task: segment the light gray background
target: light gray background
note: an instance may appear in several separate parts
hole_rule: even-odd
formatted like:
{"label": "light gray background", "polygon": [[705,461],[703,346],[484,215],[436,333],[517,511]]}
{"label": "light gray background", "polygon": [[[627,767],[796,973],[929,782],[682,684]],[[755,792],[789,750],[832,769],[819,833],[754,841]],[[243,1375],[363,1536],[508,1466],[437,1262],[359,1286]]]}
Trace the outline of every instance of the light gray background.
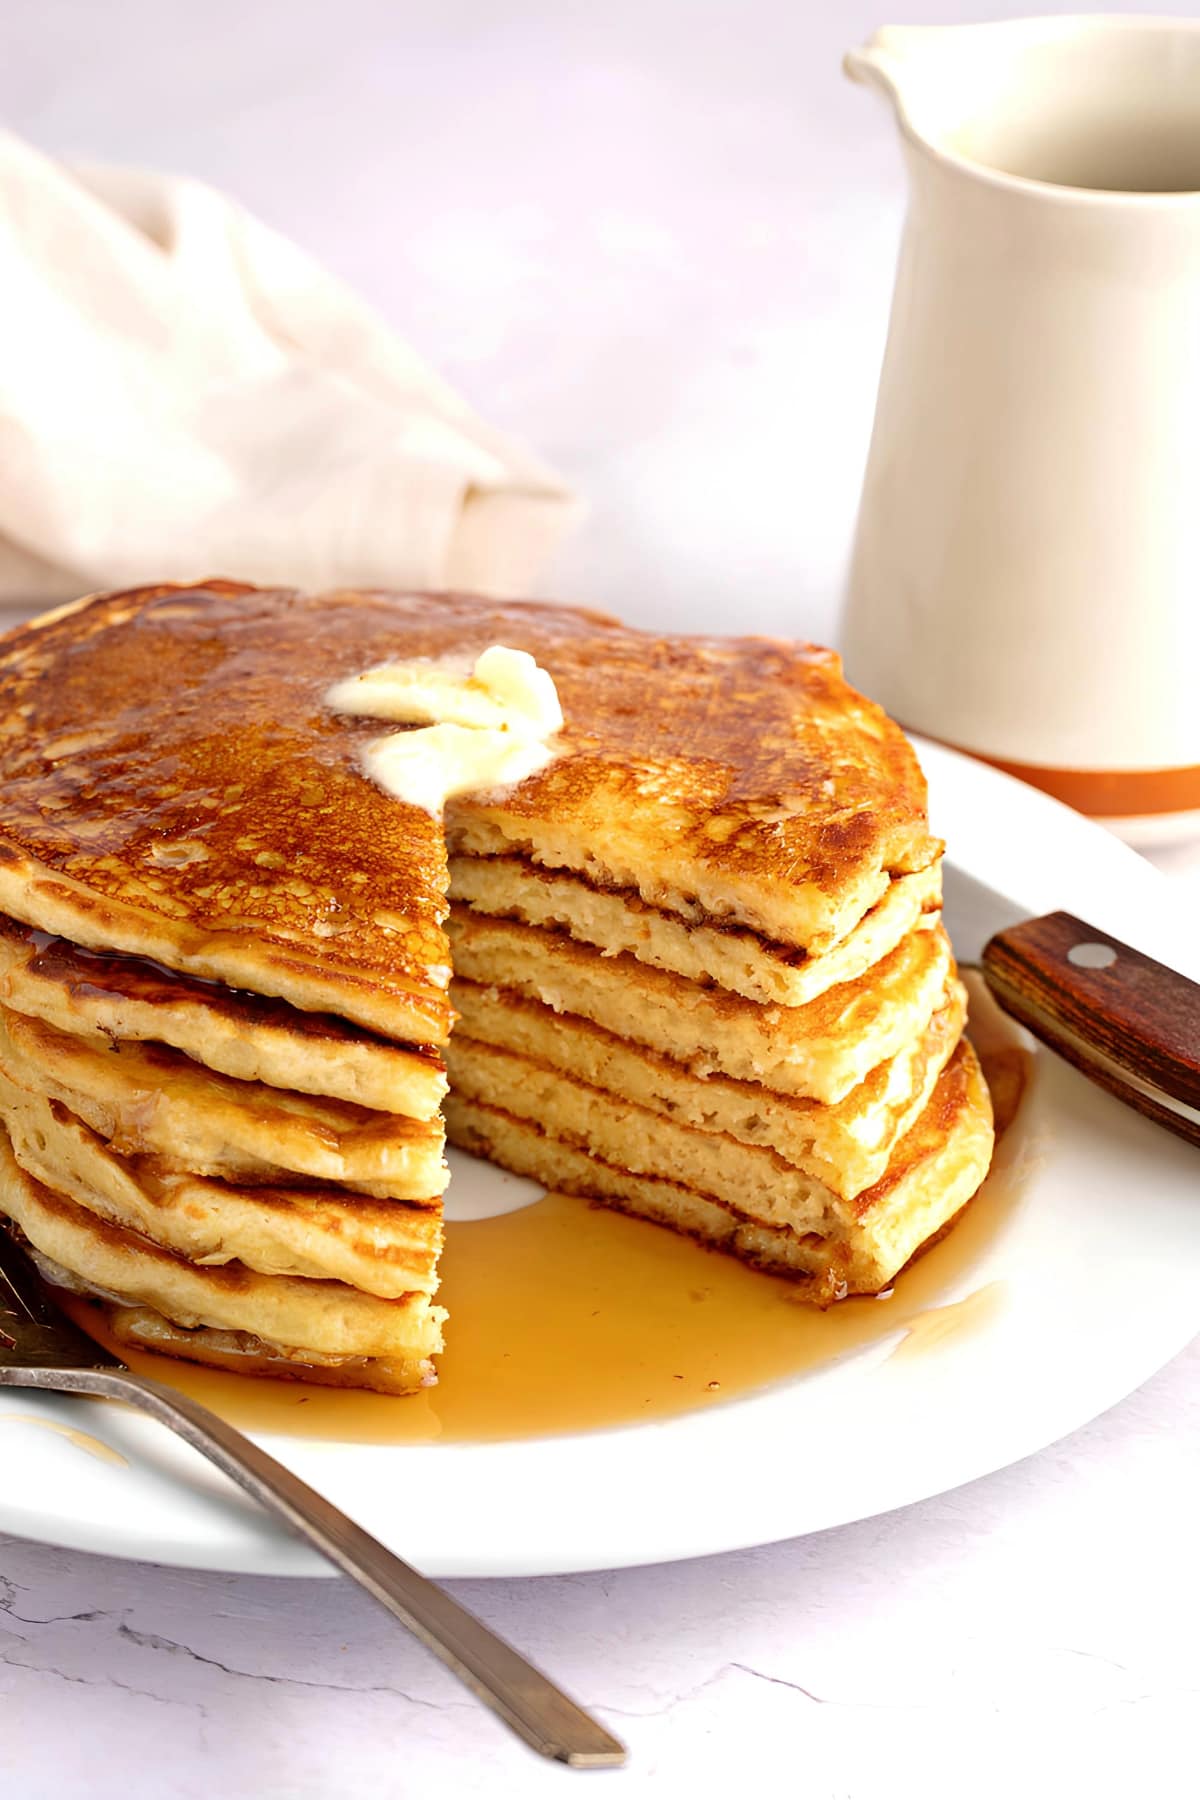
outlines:
{"label": "light gray background", "polygon": [[[0,118],[52,151],[184,170],[222,186],[352,282],[494,421],[528,437],[579,484],[593,515],[548,579],[561,593],[674,626],[759,629],[829,637],[865,456],[903,204],[902,171],[892,123],[881,101],[840,76],[841,53],[882,21],[874,5],[770,0],[385,0],[5,0]],[[927,23],[1023,13],[1029,6],[942,0],[919,11]]]}
{"label": "light gray background", "polygon": [[[592,516],[549,579],[562,595],[603,602],[638,622],[830,636],[865,453],[903,203],[900,159],[885,108],[839,76],[840,52],[882,20],[870,6],[691,0],[455,0],[442,4],[285,0],[5,0],[0,61],[0,118],[51,151],[184,170],[223,186],[358,287],[497,423],[527,437],[569,474],[592,502]],[[1194,1349],[1123,1406],[1046,1454],[945,1499],[797,1544],[665,1570],[467,1587],[465,1596],[600,1708],[635,1747],[628,1775],[594,1778],[614,1795],[730,1792],[860,1800],[1050,1792],[1194,1794],[1197,1355]],[[27,1800],[221,1800],[564,1792],[581,1778],[536,1765],[346,1587],[174,1574],[0,1540],[0,1787]],[[928,23],[1027,10],[941,3],[916,15]]]}

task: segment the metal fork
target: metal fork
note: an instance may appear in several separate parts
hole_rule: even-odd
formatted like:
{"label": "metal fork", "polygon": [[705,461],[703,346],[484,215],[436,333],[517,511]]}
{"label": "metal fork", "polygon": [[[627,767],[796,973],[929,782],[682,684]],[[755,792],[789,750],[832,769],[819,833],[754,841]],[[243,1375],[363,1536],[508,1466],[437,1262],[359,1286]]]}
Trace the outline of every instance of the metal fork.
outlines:
{"label": "metal fork", "polygon": [[402,1561],[286,1468],[219,1417],[184,1394],[133,1372],[76,1326],[53,1302],[29,1258],[5,1230],[0,1229],[0,1387],[47,1389],[126,1401],[170,1428],[311,1543],[386,1608],[534,1750],[576,1768],[617,1767],[626,1761],[625,1747],[522,1656],[432,1582]]}

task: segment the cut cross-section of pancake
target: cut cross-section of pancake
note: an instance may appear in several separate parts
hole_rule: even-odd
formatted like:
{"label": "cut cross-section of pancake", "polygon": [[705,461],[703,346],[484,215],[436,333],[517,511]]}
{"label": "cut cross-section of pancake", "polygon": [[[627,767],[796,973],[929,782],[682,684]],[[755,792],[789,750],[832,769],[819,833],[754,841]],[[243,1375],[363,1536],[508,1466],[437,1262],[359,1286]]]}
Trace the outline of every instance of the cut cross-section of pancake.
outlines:
{"label": "cut cross-section of pancake", "polygon": [[24,1088],[63,1104],[121,1153],[153,1155],[168,1169],[246,1182],[282,1182],[299,1177],[340,1184],[383,1198],[424,1201],[443,1190],[447,1173],[442,1160],[443,1132],[439,1120],[424,1121],[221,1076],[162,1044],[76,1036],[0,1006],[0,1069]]}
{"label": "cut cross-section of pancake", "polygon": [[837,1196],[816,1177],[790,1164],[770,1149],[745,1145],[727,1134],[682,1125],[632,1101],[622,1100],[515,1053],[456,1038],[449,1052],[454,1094],[458,1100],[495,1107],[536,1126],[543,1134],[635,1175],[648,1174],[695,1187],[767,1221],[783,1220],[798,1229],[827,1233],[835,1226]]}
{"label": "cut cross-section of pancake", "polygon": [[925,914],[939,911],[941,894],[940,863],[890,880],[878,901],[841,941],[821,955],[766,941],[747,928],[717,922],[688,924],[677,915],[647,904],[634,891],[612,892],[583,879],[540,868],[517,857],[452,857],[450,864],[450,896],[470,911],[559,930],[610,955],[627,952],[643,963],[767,1004],[802,1006],[829,987],[854,980],[892,951]]}
{"label": "cut cross-section of pancake", "polygon": [[[898,727],[846,685],[833,653],[777,640],[667,637],[584,612],[452,595],[291,592],[217,582],[92,597],[0,640],[0,1201],[55,1278],[102,1298],[119,1340],[216,1365],[403,1392],[430,1381],[441,1340],[437,1288],[445,1120],[456,1140],[524,1174],[640,1214],[797,1279],[799,1295],[819,1302],[878,1288],[963,1206],[985,1171],[992,1127],[977,1065],[961,1039],[965,1006],[939,916],[941,844],[929,833],[920,767]],[[386,770],[417,769],[439,732],[491,723],[460,753],[473,771],[503,695],[519,707],[532,682],[549,721],[515,786],[385,788]],[[513,714],[510,750],[530,720]]]}
{"label": "cut cross-section of pancake", "polygon": [[428,1205],[376,1200],[338,1188],[258,1185],[247,1188],[165,1168],[157,1157],[124,1157],[60,1104],[19,1088],[0,1072],[0,1113],[19,1165],[43,1184],[70,1195],[84,1208],[194,1262],[209,1267],[237,1261],[260,1274],[343,1280],[363,1292],[393,1299],[414,1291],[433,1292],[442,1237],[441,1211],[435,1196]]}
{"label": "cut cross-section of pancake", "polygon": [[175,1047],[195,1061],[234,1078],[317,1095],[424,1120],[436,1118],[447,1084],[438,1055],[420,1047],[396,1044],[332,1015],[305,1011],[282,1002],[181,975],[133,957],[89,952],[0,915],[0,1003],[70,1033],[106,1036],[111,1042],[152,1041]]}
{"label": "cut cross-section of pancake", "polygon": [[389,1300],[366,1294],[337,1281],[261,1275],[238,1263],[201,1267],[122,1227],[110,1223],[29,1175],[16,1161],[6,1134],[0,1131],[0,1206],[38,1253],[73,1278],[72,1285],[111,1301],[146,1307],[178,1327],[249,1333],[276,1349],[293,1373],[301,1374],[306,1356],[334,1366],[386,1361],[388,1392],[420,1387],[433,1379],[432,1357],[441,1349],[444,1312],[423,1292]]}
{"label": "cut cross-section of pancake", "polygon": [[844,1197],[852,1197],[883,1177],[892,1149],[926,1104],[935,1082],[961,1036],[966,1016],[966,995],[960,983],[953,982],[924,1034],[874,1070],[836,1106],[801,1097],[774,1093],[753,1082],[738,1081],[714,1072],[698,1077],[685,1066],[576,1016],[556,1013],[538,1001],[456,977],[451,993],[460,1019],[447,1054],[454,1063],[472,1042],[510,1049],[577,1080],[695,1128],[724,1133],[744,1144],[768,1147],[790,1163],[813,1174]]}
{"label": "cut cross-section of pancake", "polygon": [[802,1008],[764,1007],[742,997],[646,966],[627,955],[609,957],[568,937],[511,921],[486,918],[456,907],[448,924],[456,970],[473,982],[504,988],[592,1022],[685,1065],[698,1075],[715,1071],[777,1091],[835,1103],[927,1027],[942,1000],[951,969],[950,943],[937,925],[915,929],[882,961],[855,981],[825,990]]}
{"label": "cut cross-section of pancake", "polygon": [[549,1186],[577,1193],[672,1227],[769,1270],[798,1277],[815,1303],[827,1304],[850,1293],[878,1293],[922,1244],[952,1220],[975,1192],[986,1173],[992,1149],[992,1116],[986,1087],[971,1049],[964,1041],[938,1081],[927,1106],[896,1149],[888,1172],[876,1187],[859,1196],[853,1220],[827,1220],[823,1231],[812,1213],[773,1194],[764,1205],[761,1192],[744,1191],[740,1207],[699,1186],[616,1164],[528,1118],[453,1091],[446,1104],[450,1140]]}
{"label": "cut cross-section of pancake", "polygon": [[[831,1183],[768,1147],[745,1142],[708,1121],[698,1126],[581,1080],[520,1053],[477,1042],[457,1033],[447,1052],[454,1093],[459,1099],[491,1105],[537,1125],[544,1133],[632,1173],[653,1175],[699,1189],[763,1221],[828,1235],[856,1217],[855,1196],[844,1197],[840,1175]],[[887,1169],[899,1139],[924,1108],[941,1072],[935,1065],[897,1118],[898,1130],[881,1159],[880,1180]]]}
{"label": "cut cross-section of pancake", "polygon": [[[251,1332],[177,1324],[153,1309],[112,1300],[102,1306],[110,1336],[125,1347],[189,1361],[241,1376],[303,1381],[307,1385],[368,1390],[394,1396],[404,1396],[434,1383],[434,1365],[427,1357],[382,1357],[324,1354],[309,1348],[274,1344]],[[65,1272],[50,1270],[47,1277],[61,1281]]]}

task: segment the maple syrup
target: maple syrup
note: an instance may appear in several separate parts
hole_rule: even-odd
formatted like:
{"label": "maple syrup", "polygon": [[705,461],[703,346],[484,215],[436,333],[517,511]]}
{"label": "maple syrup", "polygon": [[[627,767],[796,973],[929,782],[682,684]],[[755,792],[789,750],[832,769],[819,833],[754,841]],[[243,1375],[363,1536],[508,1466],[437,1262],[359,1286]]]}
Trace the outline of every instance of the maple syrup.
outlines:
{"label": "maple syrup", "polygon": [[116,1467],[125,1468],[129,1466],[127,1458],[109,1445],[93,1435],[38,1414],[5,1412],[0,1414],[0,1424],[15,1423],[33,1426],[59,1436],[77,1448],[98,1460]]}
{"label": "maple syrup", "polygon": [[[440,1295],[453,1322],[436,1387],[404,1399],[219,1372],[113,1345],[128,1365],[188,1393],[245,1430],[349,1442],[403,1444],[524,1438],[577,1432],[671,1417],[805,1374],[905,1330],[893,1353],[907,1355],[986,1324],[1002,1299],[996,1282],[947,1307],[940,1299],[980,1257],[1018,1196],[1019,1181],[1002,1153],[983,1187],[944,1236],[903,1270],[885,1296],[850,1298],[823,1312],[799,1301],[794,1283],[762,1273],[661,1227],[568,1196],[550,1195],[520,1210],[477,1221],[447,1224]],[[989,1080],[994,1077],[998,1128],[1010,1126],[1032,1065],[1010,1026],[984,1020],[977,1005],[972,1030]],[[71,1309],[88,1330],[103,1338],[95,1309],[76,1301]]]}
{"label": "maple syrup", "polygon": [[927,1308],[910,1319],[905,1334],[891,1354],[891,1360],[908,1357],[939,1347],[949,1338],[980,1327],[997,1316],[1002,1307],[1007,1284],[999,1279],[986,1284],[959,1300],[946,1305]]}

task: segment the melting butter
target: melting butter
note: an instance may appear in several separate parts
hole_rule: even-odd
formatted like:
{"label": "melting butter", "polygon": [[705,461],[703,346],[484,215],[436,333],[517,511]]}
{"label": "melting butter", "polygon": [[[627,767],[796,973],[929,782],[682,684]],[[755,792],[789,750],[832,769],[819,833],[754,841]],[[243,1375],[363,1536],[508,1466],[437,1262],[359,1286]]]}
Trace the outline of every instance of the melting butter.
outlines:
{"label": "melting butter", "polygon": [[501,730],[467,728],[454,722],[391,735],[373,741],[365,750],[362,759],[369,775],[392,795],[435,815],[442,813],[446,800],[462,794],[511,788],[547,766],[553,759],[553,750],[541,743],[512,737]]}
{"label": "melting butter", "polygon": [[372,740],[362,752],[365,770],[380,786],[397,797],[437,816],[454,796],[510,788],[546,767],[555,756],[549,742],[563,727],[563,715],[552,677],[528,653],[494,644],[471,663],[468,657],[417,658],[383,665],[336,684],[326,695],[326,703],[343,714],[388,719],[412,728]]}

